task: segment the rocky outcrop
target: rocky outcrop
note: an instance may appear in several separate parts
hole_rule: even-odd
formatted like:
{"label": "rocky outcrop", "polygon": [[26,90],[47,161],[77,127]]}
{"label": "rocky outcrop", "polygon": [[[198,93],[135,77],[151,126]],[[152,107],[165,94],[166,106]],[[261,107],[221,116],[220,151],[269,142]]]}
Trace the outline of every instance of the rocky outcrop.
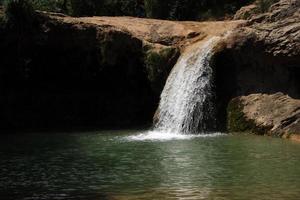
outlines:
{"label": "rocky outcrop", "polygon": [[[239,106],[250,95],[249,101],[253,100],[251,94],[261,94],[260,101],[279,92],[289,96],[286,101],[274,101],[274,107],[286,109],[292,101],[300,98],[300,31],[299,18],[300,4],[298,0],[282,0],[270,7],[269,12],[252,16],[253,5],[240,11],[236,16],[248,13],[249,21],[199,22],[182,22],[126,17],[90,17],[74,18],[60,14],[40,12],[30,28],[14,30],[0,28],[0,110],[0,126],[5,128],[64,127],[83,126],[102,127],[131,126],[150,124],[158,103],[160,94],[169,73],[180,55],[212,37],[224,35],[228,30],[233,33],[216,48],[212,64],[215,70],[215,78],[216,98],[220,128],[226,130],[226,123],[232,124],[228,127],[240,127],[238,119],[254,120],[253,116],[245,117],[244,109]],[[283,118],[278,119],[278,123],[261,127],[257,125],[258,134],[262,130],[271,135],[288,135],[291,129],[282,128],[270,133],[271,127],[279,127]],[[231,115],[226,112],[232,106],[241,111]],[[264,103],[260,103],[260,109],[268,106]],[[268,113],[269,119],[273,117],[273,113]],[[250,130],[247,127],[236,130]],[[287,112],[284,116],[293,116]],[[264,114],[254,111],[260,115]],[[251,130],[256,130],[251,126]]]}
{"label": "rocky outcrop", "polygon": [[235,98],[230,102],[228,109],[228,129],[235,132],[246,131],[251,131],[260,134],[264,134],[288,138],[293,134],[293,137],[300,136],[300,100],[296,100],[288,96],[281,93],[277,93],[275,94],[252,94],[247,96],[243,96]]}
{"label": "rocky outcrop", "polygon": [[245,6],[241,8],[241,9],[237,11],[234,17],[235,20],[244,20],[248,19],[247,20],[254,16],[256,13],[257,15],[258,10],[258,6],[255,4],[250,4],[252,5]]}
{"label": "rocky outcrop", "polygon": [[215,35],[219,35],[238,26],[243,22],[214,22],[210,23],[188,22],[176,22],[126,17],[93,17],[73,18],[59,14],[39,12],[37,18],[30,24],[30,28],[0,31],[0,82],[0,127],[10,129],[35,129],[86,127],[111,128],[150,125],[159,100],[160,93],[167,77],[181,52],[190,45]]}
{"label": "rocky outcrop", "polygon": [[[269,12],[251,17],[244,27],[238,29],[224,45],[226,47],[220,52],[216,56],[218,105],[220,109],[220,118],[227,118],[227,124],[229,130],[238,131],[248,131],[250,130],[259,134],[264,134],[283,136],[300,132],[299,121],[299,117],[297,109],[299,105],[300,93],[300,53],[300,22],[299,24],[300,2],[297,0],[282,0],[270,7]],[[226,108],[230,112],[226,114]],[[294,138],[297,136],[290,136]]]}
{"label": "rocky outcrop", "polygon": [[241,29],[233,36],[233,40],[235,44],[242,45],[250,41],[255,45],[260,45],[264,47],[264,52],[277,57],[286,57],[289,59],[298,59],[300,52],[300,25],[299,21],[300,15],[300,1],[296,0],[282,0],[270,6],[269,12],[254,16],[248,21],[248,25]]}
{"label": "rocky outcrop", "polygon": [[[171,69],[175,64],[181,52],[188,46],[211,37],[220,35],[241,25],[243,21],[211,22],[184,22],[150,19],[127,17],[89,17],[75,18],[54,14],[44,13],[57,23],[60,23],[81,29],[85,27],[93,27],[100,32],[105,32],[109,33],[113,32],[117,32],[129,34],[133,38],[139,39],[143,46],[143,50],[145,66],[146,71],[153,90],[159,95],[162,90],[166,79]],[[109,60],[114,60],[111,56]]]}

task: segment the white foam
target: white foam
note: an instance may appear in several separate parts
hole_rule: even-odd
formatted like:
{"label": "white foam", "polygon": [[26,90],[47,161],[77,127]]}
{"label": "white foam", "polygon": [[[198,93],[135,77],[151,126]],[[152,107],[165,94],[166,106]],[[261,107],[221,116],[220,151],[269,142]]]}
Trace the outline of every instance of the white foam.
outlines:
{"label": "white foam", "polygon": [[128,141],[148,141],[146,140],[153,141],[160,141],[179,140],[187,140],[195,138],[200,138],[215,137],[225,135],[225,134],[219,132],[206,134],[187,134],[175,133],[167,132],[155,131],[156,130],[152,131],[143,132],[139,134],[125,137],[124,139]]}
{"label": "white foam", "polygon": [[[213,102],[214,97],[213,86],[213,70],[210,64],[211,58],[213,54],[213,48],[221,38],[217,37],[213,37],[202,45],[192,52],[187,53],[182,55],[170,73],[161,95],[158,111],[158,120],[155,126],[156,130],[172,130],[172,132],[191,133],[196,133],[200,130],[207,130],[216,128],[215,109]],[[178,135],[171,135],[171,137],[182,137],[186,138],[188,136]]]}

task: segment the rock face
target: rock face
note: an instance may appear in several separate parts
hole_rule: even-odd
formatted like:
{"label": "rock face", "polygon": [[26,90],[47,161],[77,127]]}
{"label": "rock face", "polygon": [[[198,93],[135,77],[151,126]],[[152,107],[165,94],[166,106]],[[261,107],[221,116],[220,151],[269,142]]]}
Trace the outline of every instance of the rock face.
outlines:
{"label": "rock face", "polygon": [[252,18],[251,17],[257,13],[258,8],[256,4],[252,4],[252,5],[245,6],[241,8],[241,9],[237,11],[234,17],[235,20],[248,19]]}
{"label": "rock face", "polygon": [[237,97],[230,102],[228,109],[228,129],[231,131],[252,131],[259,134],[265,134],[274,136],[287,137],[287,139],[291,135],[300,135],[300,100],[293,99],[287,95],[280,93],[274,94],[253,94],[246,96]]}
{"label": "rock face", "polygon": [[[220,36],[231,30],[231,35],[215,49],[215,54],[212,59],[215,72],[216,101],[218,110],[218,120],[221,129],[226,130],[227,126],[231,131],[255,131],[260,134],[266,134],[283,136],[299,133],[298,99],[300,99],[300,0],[281,0],[270,7],[269,12],[252,16],[253,5],[242,9],[235,17],[239,18],[246,13],[248,21],[200,22],[181,22],[123,17],[92,17],[74,18],[58,14],[39,12],[37,18],[29,29],[12,29],[0,27],[0,127],[10,129],[72,127],[76,126],[83,127],[113,128],[144,125],[151,122],[159,101],[159,97],[168,75],[181,53],[193,50],[195,46],[213,36]],[[270,110],[269,100],[276,109]]]}
{"label": "rock face", "polygon": [[299,21],[300,15],[300,0],[282,0],[270,6],[269,12],[251,17],[249,21],[248,20],[248,25],[238,31],[234,37],[235,41],[240,43],[252,41],[256,45],[262,45],[266,53],[270,54],[277,57],[285,57],[297,59],[300,53],[300,25]]}
{"label": "rock face", "polygon": [[[296,0],[282,0],[270,7],[269,12],[256,16],[251,17],[244,27],[237,30],[227,42],[224,49],[216,56],[217,84],[217,90],[219,101],[220,114],[221,118],[225,118],[226,112],[227,102],[231,101],[228,108],[229,112],[227,116],[227,120],[229,129],[235,131],[253,131],[260,134],[264,133],[272,135],[283,136],[300,132],[298,111],[300,94],[300,18],[300,1]],[[237,112],[231,112],[236,109],[241,111]]]}
{"label": "rock face", "polygon": [[58,14],[40,12],[35,20],[30,29],[19,29],[15,30],[5,29],[0,31],[0,78],[1,82],[0,91],[0,128],[5,129],[37,129],[85,127],[113,128],[150,125],[159,100],[160,93],[167,77],[181,52],[189,45],[202,40],[210,36],[222,34],[226,30],[236,27],[243,22],[214,22],[210,23],[188,22],[176,22],[126,17],[102,17],[74,18]]}

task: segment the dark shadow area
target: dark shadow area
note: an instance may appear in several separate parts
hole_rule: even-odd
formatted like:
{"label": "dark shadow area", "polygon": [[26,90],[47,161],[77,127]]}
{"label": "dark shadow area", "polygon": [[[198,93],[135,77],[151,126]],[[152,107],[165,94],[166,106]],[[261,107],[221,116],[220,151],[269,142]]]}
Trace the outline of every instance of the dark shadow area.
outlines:
{"label": "dark shadow area", "polygon": [[80,29],[70,26],[49,23],[44,26],[38,26],[34,29],[27,30],[13,29],[0,31],[0,111],[0,129],[18,130],[35,129],[61,129],[79,127],[113,128],[113,129],[151,124],[153,114],[157,105],[158,98],[151,88],[144,69],[142,43],[129,35],[116,31],[108,34],[97,30],[93,27],[84,27]]}
{"label": "dark shadow area", "polygon": [[217,103],[217,108],[218,112],[217,117],[219,125],[219,129],[226,130],[226,111],[229,101],[233,98],[239,96],[257,93],[272,94],[279,92],[286,94],[293,98],[300,99],[300,64],[298,59],[291,57],[275,57],[264,52],[263,47],[248,44],[238,50],[230,49],[226,49],[216,54],[214,59],[215,65],[215,79]]}

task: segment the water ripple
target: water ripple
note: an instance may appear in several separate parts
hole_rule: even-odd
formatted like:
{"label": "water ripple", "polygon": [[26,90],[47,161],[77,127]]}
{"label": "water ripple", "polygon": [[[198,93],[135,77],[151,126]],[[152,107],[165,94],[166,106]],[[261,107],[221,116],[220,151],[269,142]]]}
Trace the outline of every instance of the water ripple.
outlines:
{"label": "water ripple", "polygon": [[148,141],[146,140],[153,141],[160,141],[179,140],[187,140],[195,138],[201,138],[214,137],[223,136],[226,134],[218,132],[213,133],[197,134],[190,134],[174,133],[170,132],[154,131],[156,130],[152,131],[143,132],[139,134],[130,136],[126,136],[125,139],[127,141]]}

